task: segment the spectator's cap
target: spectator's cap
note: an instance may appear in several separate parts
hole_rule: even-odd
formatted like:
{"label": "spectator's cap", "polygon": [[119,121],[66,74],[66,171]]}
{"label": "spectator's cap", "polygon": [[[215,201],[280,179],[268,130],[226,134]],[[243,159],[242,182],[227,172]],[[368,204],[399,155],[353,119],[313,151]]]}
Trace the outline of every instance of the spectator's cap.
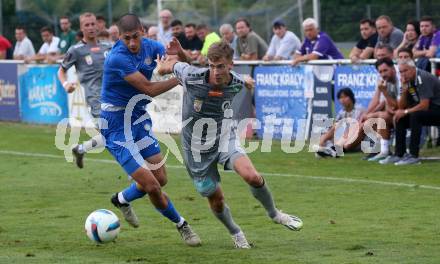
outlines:
{"label": "spectator's cap", "polygon": [[278,19],[274,21],[273,24],[273,28],[286,27],[286,25],[284,21],[280,19]]}

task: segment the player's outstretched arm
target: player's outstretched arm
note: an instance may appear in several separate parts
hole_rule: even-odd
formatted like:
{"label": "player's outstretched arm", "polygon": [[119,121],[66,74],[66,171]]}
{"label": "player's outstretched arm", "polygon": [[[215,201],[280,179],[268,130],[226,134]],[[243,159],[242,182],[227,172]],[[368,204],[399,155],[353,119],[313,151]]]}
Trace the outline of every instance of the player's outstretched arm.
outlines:
{"label": "player's outstretched arm", "polygon": [[245,87],[250,90],[254,89],[255,87],[255,81],[250,75],[246,75],[244,78],[245,83]]}
{"label": "player's outstretched arm", "polygon": [[128,75],[124,78],[128,83],[143,93],[149,96],[153,97],[161,94],[173,88],[179,84],[178,78],[172,78],[166,81],[154,82],[149,81],[147,78],[138,71]]}

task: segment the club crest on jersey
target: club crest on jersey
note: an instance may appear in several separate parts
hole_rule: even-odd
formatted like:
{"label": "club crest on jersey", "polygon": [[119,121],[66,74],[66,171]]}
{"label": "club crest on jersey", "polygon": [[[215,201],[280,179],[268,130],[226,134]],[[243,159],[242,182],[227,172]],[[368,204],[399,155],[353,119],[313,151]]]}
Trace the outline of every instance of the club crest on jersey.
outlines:
{"label": "club crest on jersey", "polygon": [[203,104],[203,101],[199,99],[195,99],[194,102],[194,109],[196,112],[200,112]]}
{"label": "club crest on jersey", "polygon": [[85,55],[85,60],[88,65],[92,65],[93,64],[93,60],[91,56],[92,55],[87,55],[86,57]]}
{"label": "club crest on jersey", "polygon": [[146,59],[145,57],[144,64],[149,65],[153,62],[152,61],[151,57],[147,57]]}

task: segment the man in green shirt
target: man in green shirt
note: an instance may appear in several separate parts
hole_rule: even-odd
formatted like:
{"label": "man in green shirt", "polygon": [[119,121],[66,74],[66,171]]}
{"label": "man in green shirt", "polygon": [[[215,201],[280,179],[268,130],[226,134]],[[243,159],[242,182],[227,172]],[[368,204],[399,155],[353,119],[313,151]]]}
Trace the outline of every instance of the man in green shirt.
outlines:
{"label": "man in green shirt", "polygon": [[200,64],[204,65],[206,62],[206,58],[208,53],[208,49],[209,49],[211,45],[217,42],[220,42],[221,40],[220,36],[215,32],[211,32],[210,28],[205,24],[201,24],[197,26],[196,30],[198,38],[203,42],[203,46],[201,51],[201,55],[200,55],[198,60]]}
{"label": "man in green shirt", "polygon": [[75,36],[76,36],[76,32],[72,30],[71,29],[71,23],[68,17],[66,16],[62,16],[59,21],[61,31],[62,31],[59,37],[60,38],[59,47],[58,45],[61,54],[65,54],[70,47],[71,46],[76,43]]}

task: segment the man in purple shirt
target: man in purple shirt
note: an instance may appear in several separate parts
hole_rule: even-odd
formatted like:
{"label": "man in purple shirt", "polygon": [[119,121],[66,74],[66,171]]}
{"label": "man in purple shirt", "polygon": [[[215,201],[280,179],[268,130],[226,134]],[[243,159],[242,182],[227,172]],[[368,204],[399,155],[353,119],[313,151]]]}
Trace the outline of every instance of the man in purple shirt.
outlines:
{"label": "man in purple shirt", "polygon": [[429,51],[431,44],[435,31],[435,26],[431,17],[425,16],[427,17],[423,17],[420,21],[420,29],[421,35],[419,39],[413,49],[413,54],[415,59],[416,58],[425,57],[430,58],[434,56],[434,54],[431,54]]}
{"label": "man in purple shirt", "polygon": [[324,32],[320,32],[316,20],[311,18],[307,18],[303,23],[305,38],[304,42],[299,50],[297,50],[292,63],[294,65],[311,60],[326,59],[342,59],[344,58],[341,52],[337,48],[330,37]]}

